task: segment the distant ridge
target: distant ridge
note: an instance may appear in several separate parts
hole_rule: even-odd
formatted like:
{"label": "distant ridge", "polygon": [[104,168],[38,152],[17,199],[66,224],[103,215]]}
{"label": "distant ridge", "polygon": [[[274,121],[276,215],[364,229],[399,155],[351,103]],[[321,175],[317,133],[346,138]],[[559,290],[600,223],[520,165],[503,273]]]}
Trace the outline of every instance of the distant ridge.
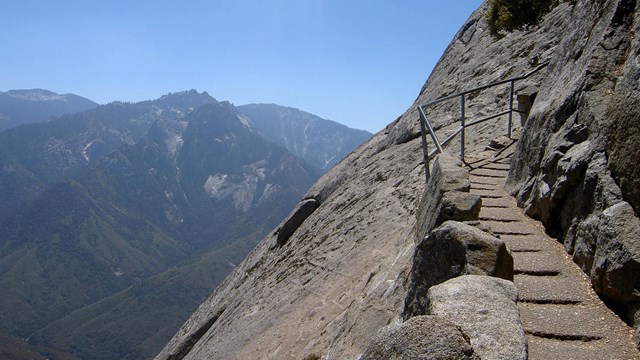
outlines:
{"label": "distant ridge", "polygon": [[[320,167],[306,163],[301,152],[295,154],[258,131],[256,124],[266,120],[243,115],[230,102],[220,102],[207,93],[190,90],[167,94],[157,99],[133,103],[116,101],[77,113],[63,115],[46,122],[23,125],[0,132],[0,276],[0,359],[64,358],[69,359],[143,359],[155,355],[188,316],[261,239],[286,216],[320,174]],[[334,139],[348,139],[356,131],[296,110],[290,124],[303,124],[304,136],[315,141],[297,142],[299,149],[331,159],[339,159],[347,141],[331,146]],[[62,96],[47,91],[18,94],[25,101],[48,101]],[[316,124],[302,121],[298,118],[311,117]],[[329,125],[341,134],[330,134]]]}
{"label": "distant ridge", "polygon": [[260,136],[285,148],[308,163],[320,169],[323,173],[327,171],[359,145],[371,137],[371,133],[363,130],[353,129],[333,121],[324,119],[298,109],[274,104],[249,104],[237,107],[239,112],[250,119],[255,130]]}
{"label": "distant ridge", "polygon": [[74,113],[84,111],[100,105],[84,97],[73,94],[58,94],[49,90],[39,89],[26,89],[22,90],[10,90],[6,92],[0,92],[0,131],[24,124],[42,122],[46,121],[53,116],[57,117],[69,113]]}

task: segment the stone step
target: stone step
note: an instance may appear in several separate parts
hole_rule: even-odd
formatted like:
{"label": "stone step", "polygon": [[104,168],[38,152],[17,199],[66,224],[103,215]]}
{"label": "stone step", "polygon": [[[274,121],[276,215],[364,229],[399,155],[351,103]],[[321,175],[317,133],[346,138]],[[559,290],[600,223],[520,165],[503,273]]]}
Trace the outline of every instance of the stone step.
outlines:
{"label": "stone step", "polygon": [[[525,227],[526,223],[522,222],[505,222],[490,220],[481,220],[480,223],[487,226],[491,228],[493,232],[499,235],[532,235],[536,233],[533,230],[526,226]],[[484,204],[484,198],[483,201]]]}
{"label": "stone step", "polygon": [[509,208],[511,204],[511,199],[507,198],[483,198],[482,201],[482,207],[493,208]]}
{"label": "stone step", "polygon": [[518,290],[518,304],[521,314],[521,319],[529,341],[529,359],[640,359],[640,353],[635,350],[631,341],[632,330],[609,310],[594,293],[586,276],[569,258],[561,244],[547,236],[540,224],[526,217],[513,198],[509,196],[503,188],[511,160],[510,156],[500,159],[492,159],[475,163],[476,168],[470,170],[471,193],[481,195],[482,205],[478,223],[489,228],[505,242],[512,253],[514,261],[514,282]]}
{"label": "stone step", "polygon": [[508,208],[497,208],[487,207],[483,206],[480,211],[479,216],[479,220],[492,220],[509,222],[518,221],[522,220],[519,214]]}
{"label": "stone step", "polygon": [[549,360],[549,354],[553,354],[555,359],[572,360],[599,359],[632,359],[633,357],[623,353],[618,349],[612,348],[605,339],[586,342],[580,341],[570,341],[546,338],[528,335],[528,360]]}
{"label": "stone step", "polygon": [[601,329],[600,322],[605,319],[594,318],[591,313],[589,308],[577,305],[543,304],[521,303],[519,305],[522,323],[526,333],[539,337],[557,339],[557,340],[590,341],[598,340],[603,338],[607,335]]}
{"label": "stone step", "polygon": [[503,170],[499,170],[489,169],[477,168],[479,169],[474,169],[470,171],[470,174],[478,176],[494,178],[501,179],[505,179],[508,172],[508,171]]}
{"label": "stone step", "polygon": [[487,190],[483,189],[475,189],[471,186],[470,193],[479,195],[483,198],[504,198],[506,197],[504,193],[505,192],[498,189]]}
{"label": "stone step", "polygon": [[523,274],[543,276],[551,276],[560,274],[562,270],[561,259],[558,259],[559,256],[553,252],[549,251],[541,251],[537,252],[521,252],[512,254],[514,262],[514,272],[517,274]]}
{"label": "stone step", "polygon": [[512,158],[510,157],[505,157],[497,159],[496,160],[492,162],[494,163],[510,165],[511,163]]}
{"label": "stone step", "polygon": [[503,182],[504,181],[500,178],[490,177],[484,176],[480,176],[471,174],[469,178],[469,180],[472,185],[475,184],[481,184],[492,185],[501,186]]}
{"label": "stone step", "polygon": [[516,274],[514,277],[514,282],[519,291],[519,302],[545,304],[570,304],[583,302],[587,297],[579,283],[574,279],[563,275],[551,276],[536,276],[524,274]]}
{"label": "stone step", "polygon": [[506,163],[508,164],[497,162],[493,162],[482,166],[482,168],[486,169],[503,170],[507,170],[507,172],[510,168],[510,164]]}
{"label": "stone step", "polygon": [[475,190],[481,190],[494,191],[499,190],[499,185],[485,184],[472,183],[474,182],[470,183],[470,189]]}
{"label": "stone step", "polygon": [[534,252],[543,251],[547,249],[544,243],[535,235],[501,235],[500,237],[502,241],[504,241],[512,252]]}

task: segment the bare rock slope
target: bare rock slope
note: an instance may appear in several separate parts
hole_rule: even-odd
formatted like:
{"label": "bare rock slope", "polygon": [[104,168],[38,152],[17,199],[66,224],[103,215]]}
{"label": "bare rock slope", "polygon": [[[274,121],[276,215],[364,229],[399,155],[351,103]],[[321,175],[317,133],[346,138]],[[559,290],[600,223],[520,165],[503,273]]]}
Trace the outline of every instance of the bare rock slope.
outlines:
{"label": "bare rock slope", "polygon": [[[236,359],[299,359],[314,354],[326,359],[356,359],[379,329],[399,323],[415,248],[415,239],[426,235],[417,233],[416,215],[425,184],[416,107],[412,106],[409,110],[343,160],[318,181],[306,195],[304,201],[312,200],[314,210],[290,215],[297,227],[292,231],[287,220],[283,222],[285,237],[279,228],[260,243],[255,249],[196,311],[159,355],[157,359],[194,359],[213,358]],[[498,40],[490,35],[483,17],[486,5],[481,6],[468,20],[453,40],[419,94],[416,104],[465,89],[525,73],[544,61],[552,60],[551,70],[546,70],[518,85],[517,91],[527,88],[538,88],[566,72],[564,82],[571,85],[572,73],[582,74],[575,60],[565,61],[564,48],[557,46],[577,21],[598,21],[585,13],[611,8],[626,1],[579,1],[562,2],[535,27],[511,33]],[[467,117],[476,117],[489,114],[507,103],[508,91],[484,92],[468,100]],[[505,129],[502,119],[480,125],[467,133],[467,149],[480,150]],[[429,114],[439,134],[447,135],[457,127],[458,103],[435,107]],[[523,161],[520,170],[524,174],[513,179],[526,179],[528,169],[536,170],[535,165]],[[563,111],[550,94],[544,106]],[[588,32],[573,41],[589,42]],[[599,33],[606,31],[596,26],[590,29]],[[449,149],[458,149],[454,142]]]}
{"label": "bare rock slope", "polygon": [[580,1],[570,10],[576,22],[568,28],[549,66],[549,74],[543,83],[518,146],[509,177],[508,186],[528,215],[541,220],[549,233],[559,238],[575,262],[587,273],[596,292],[617,306],[624,317],[632,323],[640,298],[640,220],[637,215],[640,208],[640,151],[638,145],[640,129],[640,5],[636,0]]}

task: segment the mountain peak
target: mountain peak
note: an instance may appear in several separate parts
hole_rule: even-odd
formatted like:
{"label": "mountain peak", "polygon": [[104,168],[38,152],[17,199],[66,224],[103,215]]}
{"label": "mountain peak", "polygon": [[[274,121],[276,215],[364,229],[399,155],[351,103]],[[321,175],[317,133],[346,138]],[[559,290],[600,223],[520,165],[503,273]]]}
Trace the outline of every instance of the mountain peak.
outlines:
{"label": "mountain peak", "polygon": [[86,110],[97,107],[98,104],[84,97],[72,94],[60,94],[44,89],[18,89],[5,92],[0,92],[0,131],[20,125],[24,124],[48,121],[51,116],[60,116],[64,114],[80,112]]}
{"label": "mountain peak", "polygon": [[333,121],[324,119],[296,108],[282,106],[274,104],[249,104],[237,107],[240,114],[249,119],[252,126],[263,138],[277,143],[324,172],[328,170],[360,144],[373,135],[365,131],[353,129]]}
{"label": "mountain peak", "polygon": [[157,101],[189,101],[200,102],[200,104],[211,102],[215,102],[218,101],[205,91],[201,93],[194,89],[182,91],[179,92],[169,93],[160,97]]}
{"label": "mountain peak", "polygon": [[29,101],[53,101],[51,100],[67,101],[66,97],[51,91],[42,89],[21,89],[17,90],[10,90],[5,93],[13,98]]}

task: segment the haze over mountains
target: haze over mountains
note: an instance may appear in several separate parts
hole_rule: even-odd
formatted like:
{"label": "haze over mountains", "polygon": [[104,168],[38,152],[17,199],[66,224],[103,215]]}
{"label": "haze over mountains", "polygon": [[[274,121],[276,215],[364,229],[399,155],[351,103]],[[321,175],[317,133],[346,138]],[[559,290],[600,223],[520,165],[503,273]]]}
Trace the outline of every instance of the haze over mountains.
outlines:
{"label": "haze over mountains", "polygon": [[116,102],[44,122],[20,126],[0,132],[0,229],[0,310],[2,314],[0,354],[14,358],[30,357],[15,348],[16,338],[29,340],[27,346],[45,357],[56,353],[83,359],[147,358],[156,354],[185,319],[266,233],[281,221],[320,175],[371,134],[354,130],[298,110],[274,105],[250,105],[238,108],[227,102],[219,102],[208,94],[193,90],[166,95],[156,100],[133,103]]}
{"label": "haze over mountains", "polygon": [[364,130],[348,131],[347,126],[334,122],[326,121],[314,115],[292,108],[284,107],[273,104],[250,104],[237,107],[238,111],[252,120],[252,124],[257,133],[263,138],[281,145],[300,157],[308,163],[322,170],[323,173],[327,171],[364,141],[372,135]]}
{"label": "haze over mountains", "polygon": [[41,89],[33,89],[29,90],[12,90],[5,92],[0,92],[0,131],[23,124],[47,121],[50,117],[87,110],[98,106],[98,104],[90,100],[80,96],[72,94],[64,94],[60,95],[50,91]]}

